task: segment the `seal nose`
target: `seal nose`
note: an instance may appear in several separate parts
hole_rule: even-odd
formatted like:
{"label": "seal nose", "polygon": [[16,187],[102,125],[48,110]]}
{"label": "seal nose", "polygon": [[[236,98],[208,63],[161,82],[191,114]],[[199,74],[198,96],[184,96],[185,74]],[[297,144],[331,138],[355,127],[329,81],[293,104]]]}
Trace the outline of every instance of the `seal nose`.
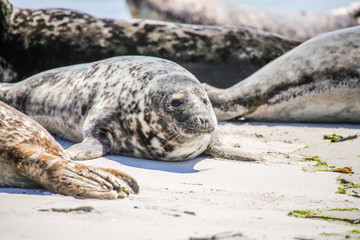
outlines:
{"label": "seal nose", "polygon": [[202,125],[207,124],[209,122],[208,118],[205,118],[199,117],[199,119]]}
{"label": "seal nose", "polygon": [[206,117],[198,117],[198,121],[200,128],[204,130],[209,128],[209,119]]}

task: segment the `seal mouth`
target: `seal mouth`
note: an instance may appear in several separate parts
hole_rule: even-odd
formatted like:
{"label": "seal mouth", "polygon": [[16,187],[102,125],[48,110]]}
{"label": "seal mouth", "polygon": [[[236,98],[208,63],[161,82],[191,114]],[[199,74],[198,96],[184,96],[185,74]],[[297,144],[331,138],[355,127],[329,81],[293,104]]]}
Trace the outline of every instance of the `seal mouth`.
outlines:
{"label": "seal mouth", "polygon": [[213,133],[215,131],[215,127],[211,125],[211,126],[202,127],[194,124],[190,125],[186,124],[180,124],[178,125],[179,126],[175,125],[175,129],[183,135],[189,137],[197,136],[206,135]]}

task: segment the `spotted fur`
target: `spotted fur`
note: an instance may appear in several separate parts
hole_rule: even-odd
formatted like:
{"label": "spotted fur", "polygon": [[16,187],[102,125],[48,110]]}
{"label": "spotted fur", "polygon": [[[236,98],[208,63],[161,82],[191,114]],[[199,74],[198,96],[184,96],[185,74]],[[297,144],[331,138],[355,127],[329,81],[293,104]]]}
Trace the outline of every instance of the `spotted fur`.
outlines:
{"label": "spotted fur", "polygon": [[348,5],[326,12],[319,13],[286,11],[287,12],[266,10],[245,5],[237,4],[237,2],[224,0],[174,0],[170,1],[164,0],[127,0],[128,5],[134,18],[149,19],[155,19],[164,21],[194,24],[230,26],[241,26],[279,34],[286,37],[303,41],[324,33],[343,28],[359,25],[360,2],[354,2]]}
{"label": "spotted fur", "polygon": [[51,191],[80,198],[111,198],[124,197],[132,192],[137,192],[139,187],[134,179],[128,175],[119,171],[112,169],[97,168],[84,165],[71,161],[63,149],[46,130],[33,120],[0,101],[0,187],[44,187]]}
{"label": "spotted fur", "polygon": [[[172,62],[157,58],[147,57],[126,56],[112,58],[101,61],[51,70],[36,75],[16,84],[0,84],[0,99],[36,120],[51,132],[72,141],[82,142],[71,147],[67,151],[73,159],[86,159],[98,157],[108,153],[160,160],[185,160],[197,156],[209,147],[217,122],[209,100],[205,91],[197,79],[190,73],[180,66]],[[176,106],[179,101],[180,105]]]}

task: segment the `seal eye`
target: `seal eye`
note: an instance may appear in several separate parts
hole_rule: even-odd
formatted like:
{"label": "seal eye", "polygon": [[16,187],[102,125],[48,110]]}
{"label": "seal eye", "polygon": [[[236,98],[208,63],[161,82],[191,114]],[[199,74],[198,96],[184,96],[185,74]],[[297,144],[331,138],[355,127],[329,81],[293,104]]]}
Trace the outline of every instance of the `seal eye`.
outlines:
{"label": "seal eye", "polygon": [[176,108],[183,104],[183,102],[179,99],[173,99],[170,103],[171,106],[175,108]]}
{"label": "seal eye", "polygon": [[208,105],[208,101],[205,97],[203,100],[203,103],[206,105]]}

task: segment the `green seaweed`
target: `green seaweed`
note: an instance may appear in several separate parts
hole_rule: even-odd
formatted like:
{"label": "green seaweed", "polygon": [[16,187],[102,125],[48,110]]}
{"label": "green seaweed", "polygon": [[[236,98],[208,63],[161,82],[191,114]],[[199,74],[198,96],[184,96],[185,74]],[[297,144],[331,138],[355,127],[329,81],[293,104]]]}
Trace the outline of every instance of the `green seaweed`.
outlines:
{"label": "green seaweed", "polygon": [[347,211],[351,212],[354,211],[360,211],[360,209],[358,208],[333,208],[331,209],[326,210],[329,211],[345,211],[343,212]]}
{"label": "green seaweed", "polygon": [[[315,162],[317,163],[313,166],[316,167],[322,167],[322,169],[314,170],[315,171],[332,172],[336,172],[346,174],[354,174],[353,170],[352,172],[352,167],[344,166],[346,167],[335,168],[335,166],[329,166],[326,162],[321,160],[318,155],[310,156],[301,155],[303,158],[303,160],[311,162]],[[301,169],[304,171],[309,171],[304,168]]]}
{"label": "green seaweed", "polygon": [[334,193],[342,194],[346,194],[347,193],[346,189],[345,189],[341,187],[339,187],[337,191]]}
{"label": "green seaweed", "polygon": [[[318,162],[314,165],[317,166],[322,166],[329,167],[327,163],[324,161],[320,160],[319,156],[317,155],[315,155],[310,157],[308,156],[303,156],[303,159],[306,161],[311,161]],[[330,166],[330,168],[334,168],[332,167]]]}
{"label": "green seaweed", "polygon": [[323,135],[323,140],[327,140],[340,139],[344,137],[339,135],[338,135],[334,133],[330,135]]}
{"label": "green seaweed", "polygon": [[309,210],[293,210],[286,215],[299,218],[305,218],[320,219],[330,221],[339,221],[346,222],[352,224],[360,224],[360,220],[347,217],[339,217],[327,215],[322,214],[325,210],[326,212],[333,211],[342,211],[353,212],[357,213],[358,211],[360,214],[360,209],[358,208],[343,208],[345,209],[338,208],[335,208],[331,209],[327,209],[319,210],[321,209]]}
{"label": "green seaweed", "polygon": [[339,236],[342,234],[338,233],[328,233],[322,232],[324,233],[320,233],[320,235],[325,236]]}
{"label": "green seaweed", "polygon": [[341,185],[335,193],[342,194],[346,194],[349,196],[357,198],[360,198],[360,191],[356,189],[360,189],[360,184],[356,184],[352,182],[347,180],[340,177],[338,177],[337,180],[340,185]]}

